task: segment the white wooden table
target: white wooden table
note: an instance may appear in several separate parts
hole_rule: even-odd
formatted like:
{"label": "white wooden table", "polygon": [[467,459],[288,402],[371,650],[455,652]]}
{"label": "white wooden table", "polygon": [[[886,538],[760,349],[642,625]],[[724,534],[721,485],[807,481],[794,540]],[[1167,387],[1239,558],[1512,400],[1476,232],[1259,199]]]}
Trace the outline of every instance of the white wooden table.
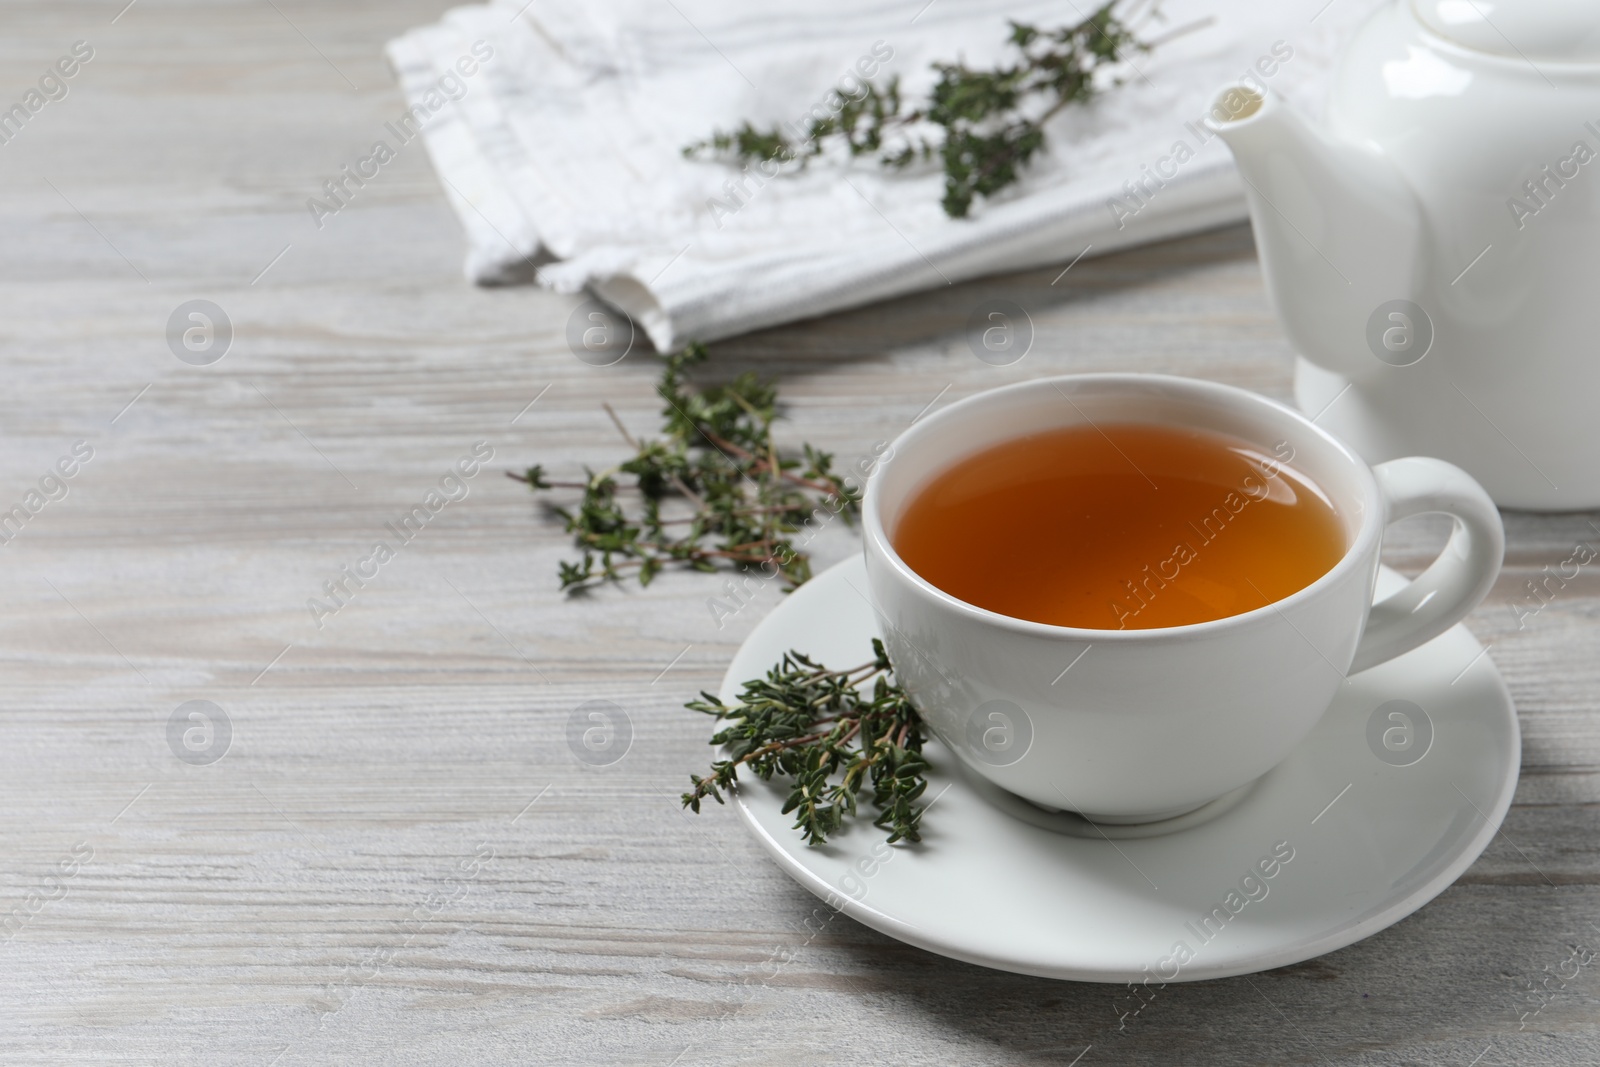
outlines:
{"label": "white wooden table", "polygon": [[[564,602],[553,576],[570,547],[526,491],[499,473],[540,461],[560,473],[622,452],[601,400],[641,434],[657,425],[650,357],[595,370],[567,351],[564,324],[577,301],[528,289],[476,290],[459,281],[460,236],[420,147],[410,147],[319,232],[304,203],[402,108],[379,49],[385,39],[444,10],[444,0],[210,3],[17,1],[0,10],[0,103],[7,107],[80,39],[95,55],[0,153],[0,511],[21,502],[80,440],[94,451],[1,549],[0,916],[0,1061],[11,1064],[587,1063],[1574,1064],[1600,1061],[1600,980],[1591,966],[1567,982],[1545,981],[1574,946],[1600,947],[1596,812],[1600,586],[1588,569],[1521,629],[1514,609],[1528,577],[1600,537],[1590,515],[1508,515],[1508,570],[1470,623],[1509,680],[1525,729],[1524,775],[1503,833],[1458,884],[1412,918],[1350,949],[1266,975],[1169,989],[1119,1035],[1114,988],[1023,979],[933,957],[838,917],[808,931],[815,902],[770,863],[727,808],[689,818],[675,797],[708,755],[706,722],[680,705],[715,681],[775,593],[717,629],[705,577],[677,574]],[[849,457],[901,428],[926,405],[1041,373],[1128,368],[1196,374],[1286,397],[1289,353],[1265,301],[1248,231],[1242,227],[1101,260],[974,283],[715,346],[715,367],[782,375],[789,444],[807,439]],[[306,606],[481,440],[494,459],[321,628]],[[1004,370],[975,360],[961,334],[969,310],[993,295],[1029,308],[1039,336],[1028,358]],[[567,746],[568,716],[587,700],[615,701],[631,720],[632,748],[613,765],[584,765]],[[193,298],[224,308],[235,337],[219,363],[192,367],[168,351],[167,318]],[[194,734],[169,745],[168,719],[196,699],[222,708],[232,736]],[[1389,562],[1412,569],[1435,550],[1439,529],[1403,529]],[[823,545],[819,566],[855,550],[843,531]]]}

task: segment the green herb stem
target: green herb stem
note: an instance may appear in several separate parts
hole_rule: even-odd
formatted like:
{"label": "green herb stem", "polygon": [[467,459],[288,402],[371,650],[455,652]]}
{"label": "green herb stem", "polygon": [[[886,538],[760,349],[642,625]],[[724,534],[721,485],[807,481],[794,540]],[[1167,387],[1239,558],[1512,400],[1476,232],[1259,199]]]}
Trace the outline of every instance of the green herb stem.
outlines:
{"label": "green herb stem", "polygon": [[[662,401],[662,437],[643,441],[629,432],[609,403],[602,407],[633,452],[631,458],[598,472],[585,470],[586,480],[550,480],[542,466],[532,466],[517,478],[535,491],[580,491],[576,506],[550,505],[583,555],[558,567],[561,589],[573,592],[633,575],[644,586],[670,564],[702,571],[774,567],[789,588],[810,578],[810,559],[794,538],[821,507],[852,520],[861,496],[832,472],[833,455],[804,444],[798,455],[779,450],[772,428],[779,415],[774,385],[746,372],[727,384],[694,387],[689,380],[689,369],[707,359],[704,346],[694,344],[667,356],[656,392]],[[662,515],[663,507],[674,500],[688,507],[690,514]]]}
{"label": "green herb stem", "polygon": [[707,798],[724,803],[723,791],[734,787],[742,769],[768,781],[775,775],[791,778],[793,784],[782,812],[796,815],[795,827],[810,845],[823,844],[857,813],[861,790],[871,783],[871,803],[879,810],[873,825],[888,832],[888,842],[920,841],[920,822],[924,807],[916,803],[925,791],[928,766],[920,753],[926,738],[921,718],[901,687],[891,683],[892,668],[881,641],[873,639],[874,660],[843,671],[831,670],[792,650],[762,678],[745,682],[733,706],[707,693],[686,706],[712,716],[725,725],[710,738],[727,756],[713,763],[710,775],[690,775],[692,790],[681,795],[684,806],[698,813]]}
{"label": "green herb stem", "polygon": [[736,164],[797,162],[801,168],[836,144],[853,157],[875,155],[881,166],[897,170],[938,158],[946,180],[942,205],[949,218],[967,217],[976,199],[987,199],[1020,181],[1025,168],[1046,145],[1045,124],[1068,106],[1088,104],[1108,88],[1123,84],[1119,73],[1105,79],[1101,73],[1132,66],[1127,57],[1210,23],[1205,19],[1153,40],[1142,40],[1137,29],[1146,19],[1160,19],[1159,0],[1134,0],[1117,14],[1118,0],[1110,0],[1076,23],[1049,30],[1010,20],[1011,59],[985,71],[959,63],[934,63],[938,78],[928,99],[915,107],[902,98],[898,74],[881,83],[858,83],[854,89],[837,88],[838,111],[809,119],[798,138],[775,126],[762,131],[747,121],[732,131],[717,130],[707,139],[684,146],[683,155]]}

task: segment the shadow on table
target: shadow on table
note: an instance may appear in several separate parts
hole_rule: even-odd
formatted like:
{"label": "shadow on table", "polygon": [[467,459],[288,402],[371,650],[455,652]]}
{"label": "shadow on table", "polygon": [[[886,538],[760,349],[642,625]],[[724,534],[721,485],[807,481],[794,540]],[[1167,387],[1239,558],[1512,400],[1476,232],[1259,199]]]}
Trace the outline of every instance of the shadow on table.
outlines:
{"label": "shadow on table", "polygon": [[1491,1044],[1497,1051],[1485,1063],[1532,1062],[1551,1031],[1594,1028],[1592,996],[1580,990],[1551,1000],[1527,1030],[1518,1030],[1528,1006],[1518,976],[1536,979],[1545,956],[1556,962],[1589,909],[1573,893],[1528,886],[1529,898],[1521,905],[1485,895],[1464,881],[1403,922],[1355,945],[1307,962],[1248,976],[1166,986],[1139,1000],[1125,986],[1039,979],[985,969],[925,952],[850,921],[839,925],[836,936],[856,965],[845,988],[890,1002],[887,1012],[911,1028],[923,1025],[960,1043],[992,1047],[993,1055],[972,1062],[1084,1064],[1240,1065],[1470,1063]]}
{"label": "shadow on table", "polygon": [[821,370],[883,354],[884,350],[962,333],[975,306],[988,299],[1012,300],[1035,316],[1056,307],[1094,299],[1222,262],[1255,259],[1255,249],[1249,225],[1233,226],[1080,261],[1063,274],[1072,257],[1046,267],[976,279],[716,342],[713,347],[718,363],[737,371]]}

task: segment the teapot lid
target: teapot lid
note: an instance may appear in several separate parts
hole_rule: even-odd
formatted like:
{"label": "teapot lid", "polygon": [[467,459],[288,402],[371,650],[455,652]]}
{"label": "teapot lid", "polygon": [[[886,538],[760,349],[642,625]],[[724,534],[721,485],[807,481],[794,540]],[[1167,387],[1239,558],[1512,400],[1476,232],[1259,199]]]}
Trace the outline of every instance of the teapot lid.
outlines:
{"label": "teapot lid", "polygon": [[1516,59],[1580,62],[1600,62],[1600,20],[1596,20],[1592,0],[1412,0],[1418,19],[1432,32],[1463,47]]}

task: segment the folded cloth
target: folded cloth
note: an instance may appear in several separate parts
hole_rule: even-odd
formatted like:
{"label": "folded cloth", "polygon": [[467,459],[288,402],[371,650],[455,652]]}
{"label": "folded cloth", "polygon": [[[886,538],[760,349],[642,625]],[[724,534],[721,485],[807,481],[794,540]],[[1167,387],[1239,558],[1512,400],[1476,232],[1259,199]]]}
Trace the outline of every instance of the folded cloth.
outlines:
{"label": "folded cloth", "polygon": [[1317,111],[1338,49],[1380,0],[1164,0],[1141,36],[1174,35],[1149,54],[1128,55],[1122,84],[1049,120],[1047,149],[1025,170],[1023,180],[957,220],[944,216],[938,162],[898,172],[832,153],[776,175],[684,157],[684,146],[742,122],[803,124],[839,102],[829,90],[867,75],[881,84],[898,73],[908,99],[923,99],[936,78],[929,64],[961,60],[978,69],[1006,59],[1007,18],[1049,28],[1085,18],[1091,5],[1025,0],[999,7],[984,0],[666,0],[496,0],[451,11],[437,24],[410,31],[387,46],[410,110],[385,130],[404,142],[420,133],[468,237],[467,278],[485,285],[532,279],[563,292],[588,290],[632,316],[662,352],[691,339],[711,340],[1000,271],[1042,266],[1243,220],[1247,209],[1229,152],[1201,123],[1218,85],[1247,77]]}

